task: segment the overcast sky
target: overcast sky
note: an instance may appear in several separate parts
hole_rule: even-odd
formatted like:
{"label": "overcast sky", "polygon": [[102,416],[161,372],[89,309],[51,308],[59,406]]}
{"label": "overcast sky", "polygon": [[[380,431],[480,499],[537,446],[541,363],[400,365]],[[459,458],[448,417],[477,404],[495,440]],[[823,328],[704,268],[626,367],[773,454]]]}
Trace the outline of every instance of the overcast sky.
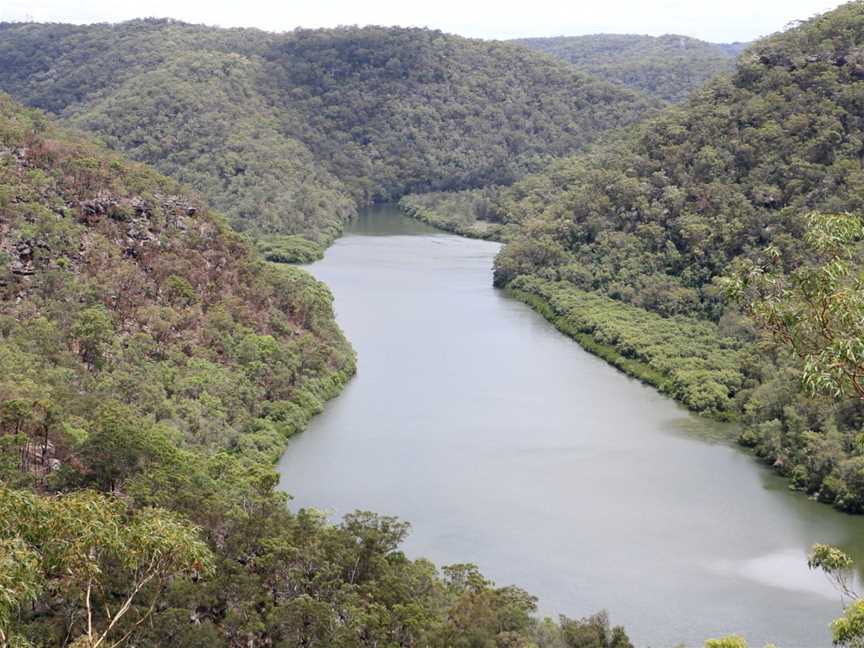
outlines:
{"label": "overcast sky", "polygon": [[551,0],[506,1],[478,0],[232,0],[150,0],[143,2],[132,0],[0,0],[0,20],[29,20],[83,23],[120,21],[138,17],[170,17],[191,22],[225,26],[253,26],[272,31],[283,31],[299,27],[327,27],[352,24],[426,26],[471,37],[504,38],[527,36],[577,35],[595,33],[683,34],[716,42],[746,41],[777,31],[793,20],[805,19],[838,6],[841,2],[826,0],[594,0],[590,2]]}

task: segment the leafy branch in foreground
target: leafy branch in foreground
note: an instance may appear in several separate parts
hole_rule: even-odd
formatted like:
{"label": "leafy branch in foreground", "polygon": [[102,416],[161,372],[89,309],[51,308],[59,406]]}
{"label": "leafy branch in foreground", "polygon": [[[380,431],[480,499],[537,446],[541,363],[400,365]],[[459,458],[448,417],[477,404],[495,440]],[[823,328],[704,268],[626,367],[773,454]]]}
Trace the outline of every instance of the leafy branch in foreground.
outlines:
{"label": "leafy branch in foreground", "polygon": [[[854,563],[851,557],[838,548],[823,544],[814,544],[808,557],[808,568],[815,570],[822,570],[841,595],[845,614],[831,623],[832,637],[834,645],[846,648],[864,648],[864,601],[854,589]],[[723,638],[706,640],[705,648],[748,648],[747,642],[740,635],[731,635]]]}
{"label": "leafy branch in foreground", "polygon": [[[725,637],[717,639],[710,639],[705,642],[704,648],[748,648],[748,644],[742,636],[738,635],[730,635]],[[776,648],[773,644],[769,644],[764,648]]]}
{"label": "leafy branch in foreground", "polygon": [[[853,560],[841,550],[831,546],[822,544],[817,544],[812,547],[808,562],[808,566],[812,569],[820,569],[825,573],[840,593],[844,603],[844,615],[832,623],[832,637],[835,645],[851,648],[861,648],[864,644],[864,600],[854,589]],[[847,605],[846,600],[852,601]]]}
{"label": "leafy branch in foreground", "polygon": [[0,645],[4,648],[8,646],[22,648],[29,645],[27,641],[9,629],[16,612],[20,605],[34,601],[42,587],[42,580],[38,570],[38,554],[19,538],[0,539]]}
{"label": "leafy branch in foreground", "polygon": [[860,243],[864,237],[864,224],[857,215],[847,214],[826,215],[815,213],[809,216],[805,241],[810,257],[802,265],[790,272],[785,271],[780,253],[773,245],[765,249],[771,263],[762,265],[749,261],[742,264],[734,275],[724,282],[728,296],[742,305],[744,310],[781,345],[792,349],[803,361],[803,384],[812,395],[827,395],[837,400],[851,394],[864,399],[864,284],[864,273],[859,271]]}
{"label": "leafy branch in foreground", "polygon": [[[92,491],[81,491],[59,497],[47,497],[0,487],[0,599],[0,647],[23,645],[12,629],[19,607],[33,601],[47,587],[71,605],[67,636],[76,638],[71,645],[81,648],[114,648],[122,644],[154,611],[164,585],[177,576],[207,574],[212,568],[212,555],[198,535],[198,530],[167,511],[146,508],[131,515],[126,504],[117,498]],[[127,621],[128,614],[134,608],[134,620]]]}

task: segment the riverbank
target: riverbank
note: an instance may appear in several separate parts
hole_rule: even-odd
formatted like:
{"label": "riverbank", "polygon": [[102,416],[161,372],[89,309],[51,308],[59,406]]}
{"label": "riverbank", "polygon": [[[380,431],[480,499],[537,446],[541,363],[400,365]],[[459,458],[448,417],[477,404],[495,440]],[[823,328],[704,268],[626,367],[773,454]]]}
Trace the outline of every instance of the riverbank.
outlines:
{"label": "riverbank", "polygon": [[[735,440],[753,456],[786,479],[788,486],[848,512],[857,512],[860,508],[854,499],[844,496],[854,465],[846,461],[828,482],[808,454],[790,455],[784,442],[764,442],[765,426],[751,408],[744,409],[742,403],[751,402],[764,379],[757,373],[766,361],[751,344],[740,339],[724,336],[716,323],[684,316],[666,317],[596,293],[579,290],[570,283],[549,281],[535,276],[520,276],[509,283],[507,293],[528,305],[582,347],[614,367],[667,395],[697,414],[717,421],[741,423]],[[488,232],[472,234],[459,224],[466,220],[467,207],[450,221],[439,219],[439,210],[405,204],[419,197],[409,196],[399,203],[398,211],[413,222],[468,238],[489,240]],[[479,200],[470,191],[432,196],[435,204],[450,201]]]}
{"label": "riverbank", "polygon": [[[322,259],[327,248],[331,246],[342,234],[344,230],[344,222],[327,228],[319,234],[316,241],[301,235],[280,235],[276,234],[260,235],[252,239],[255,246],[264,259],[270,262],[284,264],[307,264]],[[356,212],[352,218],[357,218]]]}
{"label": "riverbank", "polygon": [[[505,241],[511,227],[476,218],[472,214],[477,200],[483,200],[479,196],[488,194],[485,189],[410,195],[404,197],[396,204],[399,210],[408,217],[441,230],[468,238],[501,242]],[[300,235],[262,235],[254,238],[253,242],[261,255],[269,262],[280,264],[307,264],[321,260],[329,247],[344,234],[345,224],[337,228],[329,228],[315,241]],[[465,205],[466,199],[471,203],[470,207]],[[434,201],[434,206],[427,204],[430,200]],[[355,214],[351,220],[356,220],[359,216]]]}
{"label": "riverbank", "polygon": [[743,344],[730,338],[722,338],[715,324],[683,317],[666,318],[604,296],[578,290],[566,282],[553,282],[523,275],[510,282],[507,288],[508,293],[526,303],[586,349],[628,374],[655,387],[697,413],[721,420],[732,420],[735,416],[734,397],[746,381],[740,368],[747,352]]}
{"label": "riverbank", "polygon": [[458,192],[443,192],[407,195],[398,202],[399,209],[409,217],[445,231],[469,238],[501,242],[506,241],[511,228],[504,224],[482,219],[476,217],[477,212],[484,212],[491,190],[478,189]]}
{"label": "riverbank", "polygon": [[[506,293],[527,304],[585,349],[620,370],[668,395],[695,412],[719,420],[727,421],[734,419],[733,402],[735,393],[744,384],[744,376],[736,369],[741,363],[742,345],[733,339],[722,339],[716,326],[708,322],[683,317],[665,318],[615,300],[579,290],[569,284],[544,281],[534,277],[523,276],[507,285]],[[398,204],[399,209],[409,217],[445,231],[469,238],[502,241],[507,226],[477,219],[474,214],[483,210],[489,195],[480,190],[406,196]]]}
{"label": "riverbank", "polygon": [[268,470],[273,470],[287,449],[289,442],[293,437],[306,430],[313,418],[323,412],[328,402],[340,395],[356,373],[356,359],[352,351],[350,361],[341,368],[307,381],[297,390],[291,402],[280,404],[279,411],[275,411],[249,435],[241,438],[236,447],[244,460]]}
{"label": "riverbank", "polygon": [[504,290],[506,294],[525,303],[551,323],[560,331],[575,341],[584,349],[597,356],[626,374],[654,387],[663,393],[669,393],[671,389],[669,377],[655,370],[647,363],[634,359],[625,357],[614,346],[600,343],[589,333],[580,330],[577,325],[562,314],[556,312],[549,301],[538,294],[507,286]]}

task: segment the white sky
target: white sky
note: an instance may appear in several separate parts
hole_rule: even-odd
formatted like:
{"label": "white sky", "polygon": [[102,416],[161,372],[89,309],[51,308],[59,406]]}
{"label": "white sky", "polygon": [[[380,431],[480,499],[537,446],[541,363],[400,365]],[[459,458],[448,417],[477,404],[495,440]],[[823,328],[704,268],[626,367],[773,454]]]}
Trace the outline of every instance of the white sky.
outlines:
{"label": "white sky", "polygon": [[190,22],[224,26],[251,26],[273,31],[283,31],[299,27],[327,27],[352,24],[426,26],[471,37],[490,38],[510,38],[524,36],[576,35],[598,33],[682,34],[716,42],[746,41],[780,30],[790,21],[807,18],[843,4],[835,0],[603,0],[565,2],[558,0],[378,0],[149,0],[145,2],[132,0],[0,0],[0,20],[28,20],[82,23],[120,21],[138,17],[170,17]]}

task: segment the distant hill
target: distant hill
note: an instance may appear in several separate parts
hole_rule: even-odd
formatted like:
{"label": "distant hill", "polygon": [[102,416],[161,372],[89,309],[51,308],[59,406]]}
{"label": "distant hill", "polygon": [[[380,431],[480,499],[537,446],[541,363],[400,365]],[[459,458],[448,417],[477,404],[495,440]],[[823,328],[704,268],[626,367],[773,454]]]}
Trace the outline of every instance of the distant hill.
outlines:
{"label": "distant hill", "polygon": [[585,36],[517,39],[511,42],[548,54],[571,63],[591,75],[635,89],[669,102],[682,102],[689,93],[716,75],[733,70],[735,58],[746,48],[746,43],[714,44],[684,36],[668,35],[657,37],[638,35],[601,34]]}
{"label": "distant hill", "polygon": [[652,111],[656,104],[641,94],[593,78],[565,64],[509,44],[467,39],[430,30],[374,27],[295,31],[287,34],[196,26],[169,20],[139,20],[116,25],[0,24],[0,88],[26,103],[58,114],[65,122],[100,135],[106,143],[203,192],[239,229],[269,235],[300,234],[319,244],[329,243],[358,204],[397,197],[408,192],[464,188],[511,181],[542,166],[550,157],[577,151],[610,129],[633,123]]}

